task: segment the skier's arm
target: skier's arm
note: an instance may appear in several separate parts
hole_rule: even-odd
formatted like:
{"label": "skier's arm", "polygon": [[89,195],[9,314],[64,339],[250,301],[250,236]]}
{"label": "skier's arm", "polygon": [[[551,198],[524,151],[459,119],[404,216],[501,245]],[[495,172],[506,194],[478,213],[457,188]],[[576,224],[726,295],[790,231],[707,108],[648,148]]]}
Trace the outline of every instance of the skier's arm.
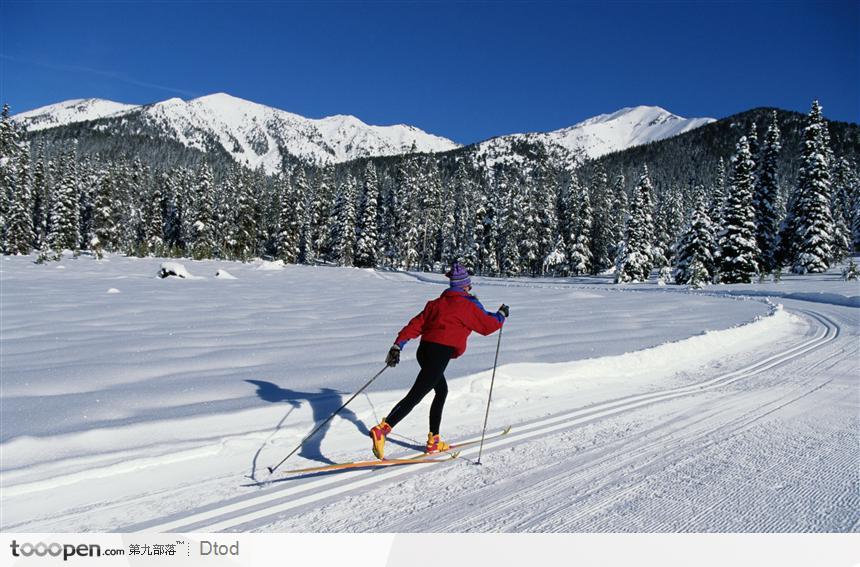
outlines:
{"label": "skier's arm", "polygon": [[401,329],[394,343],[402,349],[409,340],[417,338],[422,334],[424,325],[426,306],[424,310],[410,320],[406,326]]}
{"label": "skier's arm", "polygon": [[501,328],[505,321],[505,317],[501,312],[491,313],[485,310],[483,306],[477,298],[471,297],[469,300],[473,307],[470,311],[470,316],[466,323],[470,329],[485,336],[491,334]]}

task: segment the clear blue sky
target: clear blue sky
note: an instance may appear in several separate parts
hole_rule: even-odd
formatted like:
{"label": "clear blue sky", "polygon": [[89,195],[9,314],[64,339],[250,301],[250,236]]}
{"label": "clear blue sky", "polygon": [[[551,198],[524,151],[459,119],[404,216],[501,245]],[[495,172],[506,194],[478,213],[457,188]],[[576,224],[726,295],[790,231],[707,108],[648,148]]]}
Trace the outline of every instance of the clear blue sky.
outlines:
{"label": "clear blue sky", "polygon": [[149,103],[176,96],[187,99],[220,91],[310,117],[350,113],[371,124],[407,123],[464,143],[513,132],[554,130],[594,115],[640,104],[659,105],[680,115],[722,117],[757,106],[773,106],[806,112],[813,97],[821,100],[827,117],[860,123],[860,10],[857,2],[380,2],[53,2],[1,0],[0,5],[0,100],[10,103],[13,113],[72,98],[98,97],[129,103]]}

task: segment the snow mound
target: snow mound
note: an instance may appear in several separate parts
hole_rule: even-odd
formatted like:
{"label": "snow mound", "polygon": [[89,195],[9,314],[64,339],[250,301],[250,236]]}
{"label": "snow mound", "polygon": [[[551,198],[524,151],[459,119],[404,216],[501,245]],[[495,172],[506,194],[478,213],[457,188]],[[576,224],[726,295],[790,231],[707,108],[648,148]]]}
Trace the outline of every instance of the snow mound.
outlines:
{"label": "snow mound", "polygon": [[224,269],[218,269],[215,274],[215,277],[221,279],[230,279],[234,280],[237,279],[237,278]]}
{"label": "snow mound", "polygon": [[[771,315],[756,318],[753,322],[722,330],[710,331],[681,340],[665,343],[654,347],[612,356],[585,359],[562,363],[515,363],[499,367],[500,374],[506,377],[510,384],[532,387],[538,382],[543,385],[562,383],[572,384],[577,381],[598,382],[641,379],[645,376],[662,376],[667,377],[735,353],[762,346],[776,337],[787,336],[791,328],[799,322],[798,318],[784,311],[781,305],[776,305]],[[482,373],[472,377],[472,392],[483,392],[487,384]]]}
{"label": "snow mound", "polygon": [[263,260],[260,264],[255,267],[256,270],[269,271],[281,270],[285,268],[285,263],[281,260],[273,261],[269,261]]}
{"label": "snow mound", "polygon": [[161,279],[173,276],[185,279],[196,279],[187,270],[184,265],[178,262],[165,262],[161,264],[158,274]]}
{"label": "snow mound", "polygon": [[860,296],[856,295],[846,295],[838,293],[814,291],[810,292],[804,292],[782,291],[769,289],[767,290],[756,290],[743,289],[739,290],[720,291],[714,292],[718,295],[731,296],[773,297],[818,303],[857,308],[860,307]]}

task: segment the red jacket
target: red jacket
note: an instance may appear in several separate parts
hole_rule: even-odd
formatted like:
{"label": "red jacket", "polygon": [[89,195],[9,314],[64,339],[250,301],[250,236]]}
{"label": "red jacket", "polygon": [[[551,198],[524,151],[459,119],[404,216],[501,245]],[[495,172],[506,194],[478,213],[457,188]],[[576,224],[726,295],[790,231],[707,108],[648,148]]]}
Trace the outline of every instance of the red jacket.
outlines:
{"label": "red jacket", "polygon": [[505,319],[501,313],[490,313],[486,311],[477,298],[466,292],[449,289],[442,293],[440,297],[427,303],[423,311],[410,320],[408,324],[400,331],[395,342],[402,348],[408,340],[421,336],[423,340],[453,347],[455,352],[452,358],[457,358],[465,352],[468,337],[473,330],[486,336],[500,329]]}

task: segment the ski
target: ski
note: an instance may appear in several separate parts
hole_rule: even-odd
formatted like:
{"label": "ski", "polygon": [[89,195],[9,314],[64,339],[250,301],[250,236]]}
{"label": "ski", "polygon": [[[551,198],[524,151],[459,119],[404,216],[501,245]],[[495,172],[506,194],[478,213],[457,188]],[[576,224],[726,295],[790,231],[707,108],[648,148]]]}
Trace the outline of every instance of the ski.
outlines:
{"label": "ski", "polygon": [[298,469],[284,471],[284,474],[293,474],[323,472],[353,469],[388,467],[411,464],[433,463],[446,462],[455,459],[460,454],[457,452],[450,452],[440,458],[430,458],[425,454],[422,453],[419,458],[397,459],[387,459],[368,461],[358,461]]}
{"label": "ski", "polygon": [[[419,453],[418,455],[399,460],[417,460],[425,458],[429,455],[433,455],[454,452],[459,453],[462,448],[479,444],[481,440],[479,439],[452,444],[450,446],[448,450],[430,454],[426,453]],[[511,430],[511,426],[507,426],[501,431],[492,435],[485,437],[484,441],[495,439],[509,434]]]}
{"label": "ski", "polygon": [[[446,462],[458,457],[461,449],[480,443],[480,439],[452,444],[447,450],[432,454],[420,453],[410,457],[365,461],[358,461],[289,470],[283,472],[284,475],[336,471],[354,469],[369,469],[394,466],[439,462]],[[502,437],[510,433],[512,426],[507,426],[503,430],[485,438],[485,441]]]}

